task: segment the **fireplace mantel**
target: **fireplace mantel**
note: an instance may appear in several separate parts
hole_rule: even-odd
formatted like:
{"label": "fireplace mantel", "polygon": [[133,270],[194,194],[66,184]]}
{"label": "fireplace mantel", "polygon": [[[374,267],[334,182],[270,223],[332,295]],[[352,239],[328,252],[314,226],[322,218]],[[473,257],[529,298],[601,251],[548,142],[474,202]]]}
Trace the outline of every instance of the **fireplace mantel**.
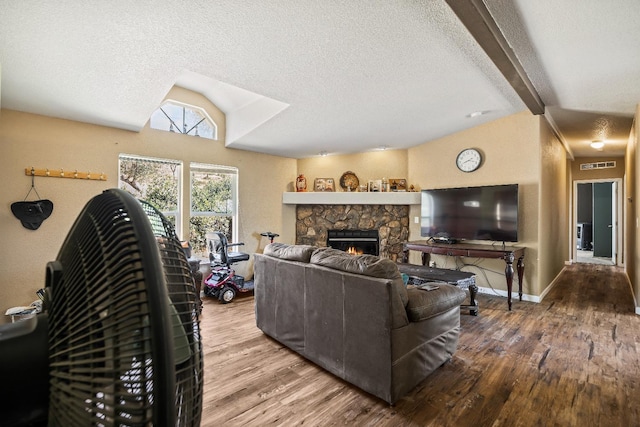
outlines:
{"label": "fireplace mantel", "polygon": [[333,205],[419,205],[421,201],[421,192],[283,192],[283,204],[306,205],[314,204]]}

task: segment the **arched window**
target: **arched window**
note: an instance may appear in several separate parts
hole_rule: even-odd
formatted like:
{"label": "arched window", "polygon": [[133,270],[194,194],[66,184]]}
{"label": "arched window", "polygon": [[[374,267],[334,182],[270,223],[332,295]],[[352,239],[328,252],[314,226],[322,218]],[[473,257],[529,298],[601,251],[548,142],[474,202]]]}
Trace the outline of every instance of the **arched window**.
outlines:
{"label": "arched window", "polygon": [[150,127],[153,129],[161,130],[217,140],[217,125],[202,108],[174,101],[166,101],[163,105],[152,114],[150,120]]}

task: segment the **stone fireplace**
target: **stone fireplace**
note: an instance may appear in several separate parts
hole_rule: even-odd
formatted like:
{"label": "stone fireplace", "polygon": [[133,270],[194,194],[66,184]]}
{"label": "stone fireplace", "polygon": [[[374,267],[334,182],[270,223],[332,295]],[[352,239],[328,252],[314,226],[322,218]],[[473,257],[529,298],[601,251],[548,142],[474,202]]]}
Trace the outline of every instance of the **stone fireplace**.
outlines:
{"label": "stone fireplace", "polygon": [[378,230],[379,253],[381,257],[397,260],[402,254],[403,243],[407,241],[409,234],[409,205],[321,204],[306,205],[298,204],[296,208],[296,243],[318,246],[327,246],[328,230]]}

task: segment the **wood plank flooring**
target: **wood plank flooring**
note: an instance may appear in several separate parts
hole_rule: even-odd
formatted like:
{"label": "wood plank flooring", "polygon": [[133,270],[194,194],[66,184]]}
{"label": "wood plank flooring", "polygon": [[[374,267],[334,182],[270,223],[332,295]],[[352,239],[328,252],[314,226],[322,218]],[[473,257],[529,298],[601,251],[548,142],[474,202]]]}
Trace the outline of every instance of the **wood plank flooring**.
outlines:
{"label": "wood plank flooring", "polygon": [[479,294],[480,313],[478,317],[461,314],[462,331],[457,352],[451,361],[440,368],[393,407],[330,374],[264,335],[255,325],[253,296],[238,296],[232,303],[225,305],[205,297],[201,323],[204,337],[205,365],[205,390],[202,426],[321,426],[344,425],[385,426],[640,426],[640,316],[635,315],[632,297],[626,275],[617,267],[577,263],[564,269],[553,289],[540,304],[515,301],[510,313],[503,297]]}

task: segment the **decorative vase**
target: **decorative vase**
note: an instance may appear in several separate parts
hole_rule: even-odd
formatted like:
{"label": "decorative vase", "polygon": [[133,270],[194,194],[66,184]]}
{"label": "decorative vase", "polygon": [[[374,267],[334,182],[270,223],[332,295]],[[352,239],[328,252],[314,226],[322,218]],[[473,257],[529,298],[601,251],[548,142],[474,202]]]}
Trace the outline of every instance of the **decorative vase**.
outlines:
{"label": "decorative vase", "polygon": [[297,192],[306,192],[307,186],[306,177],[302,174],[300,174],[297,178],[295,187]]}

